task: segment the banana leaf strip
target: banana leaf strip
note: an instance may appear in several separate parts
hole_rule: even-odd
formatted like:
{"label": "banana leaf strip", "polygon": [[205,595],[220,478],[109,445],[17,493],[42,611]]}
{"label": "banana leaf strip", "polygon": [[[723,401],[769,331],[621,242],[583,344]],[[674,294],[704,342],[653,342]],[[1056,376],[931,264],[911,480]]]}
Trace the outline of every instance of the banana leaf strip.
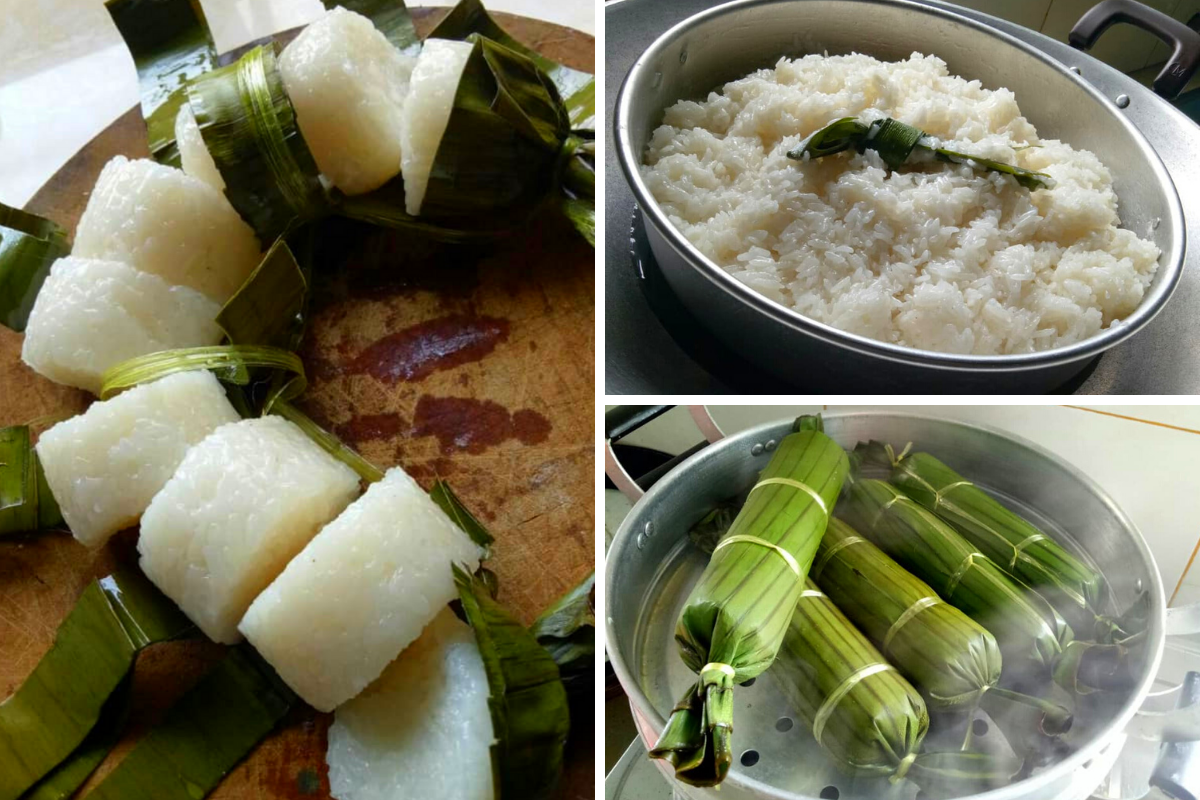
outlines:
{"label": "banana leaf strip", "polygon": [[476,636],[490,687],[489,705],[496,740],[491,749],[496,800],[542,800],[552,795],[562,773],[564,748],[570,729],[567,695],[554,661],[529,632],[490,596],[487,587],[456,565],[454,573],[464,613]]}
{"label": "banana leaf strip", "polygon": [[230,343],[268,345],[294,351],[299,345],[304,334],[308,281],[285,239],[281,236],[273,244],[260,263],[234,295],[226,302],[216,319]]}
{"label": "banana leaf strip", "polygon": [[302,362],[295,353],[272,346],[234,344],[167,350],[127,360],[108,369],[102,377],[101,399],[106,399],[128,388],[176,373],[205,369],[210,370],[221,381],[241,386],[249,385],[253,368],[269,368],[285,375],[282,385],[274,389],[261,411],[266,414],[278,401],[289,401],[300,395],[308,385]]}
{"label": "banana leaf strip", "polygon": [[595,574],[593,570],[586,578],[556,601],[535,620],[530,629],[537,640],[550,654],[559,668],[564,685],[573,701],[580,700],[586,701],[590,709],[594,692],[595,656]]}
{"label": "banana leaf strip", "polygon": [[383,479],[383,472],[345,444],[333,434],[325,430],[286,399],[277,399],[272,404],[268,412],[279,415],[297,425],[307,436],[333,456],[353,469],[364,481],[373,482]]}
{"label": "banana leaf strip", "polygon": [[906,571],[899,564],[841,520],[832,519],[820,544],[810,576],[819,588],[910,682],[920,689],[932,708],[975,708],[981,697],[999,683],[1002,665],[1000,650],[992,634],[957,608],[941,600],[930,586]]}
{"label": "banana leaf strip", "polygon": [[97,723],[78,748],[34,787],[22,796],[20,800],[68,800],[100,765],[120,739],[125,730],[131,706],[132,675],[125,678],[105,703]]}
{"label": "banana leaf strip", "polygon": [[1055,666],[1054,681],[1079,696],[1102,691],[1127,691],[1133,688],[1139,678],[1140,659],[1131,647],[1123,644],[1110,644],[1072,641],[1064,649],[1064,653]]}
{"label": "banana leaf strip", "polygon": [[408,214],[405,209],[405,196],[402,176],[398,176],[380,188],[368,193],[351,196],[346,196],[335,189],[331,193],[333,205],[333,213],[346,218],[382,227],[405,231],[437,241],[455,244],[489,242],[511,233],[512,225],[508,220],[457,220],[442,225]]}
{"label": "banana leaf strip", "polygon": [[486,528],[478,519],[462,502],[445,481],[438,479],[434,483],[430,493],[431,498],[447,515],[465,533],[479,546],[484,550],[484,560],[490,557],[494,538]]}
{"label": "banana leaf strip", "polygon": [[858,447],[864,459],[887,466],[891,470],[890,481],[907,495],[946,521],[991,559],[1040,593],[1063,615],[1080,636],[1093,632],[1106,642],[1129,635],[1118,628],[1113,620],[1099,613],[1107,594],[1107,588],[1100,572],[1069,552],[1060,544],[1023,518],[1006,507],[932,455],[923,452],[895,454],[890,446],[873,441]]}
{"label": "banana leaf strip", "polygon": [[1018,777],[1023,765],[1022,760],[1011,756],[986,753],[952,751],[948,752],[924,752],[919,755],[908,772],[908,778],[921,787],[926,797],[957,797],[975,794],[1011,783]]}
{"label": "banana leaf strip", "polygon": [[131,752],[86,796],[95,800],[202,800],[269,733],[298,699],[249,646],[243,645],[233,649],[170,709],[164,721],[142,738]]}
{"label": "banana leaf strip", "polygon": [[60,509],[47,483],[42,466],[33,445],[30,426],[11,426],[0,430],[0,538],[14,534],[26,533],[65,526]]}
{"label": "banana leaf strip", "polygon": [[410,13],[403,0],[322,0],[326,9],[341,7],[368,18],[381,33],[402,53],[415,56],[420,50],[422,45]]}
{"label": "banana leaf strip", "polygon": [[176,167],[180,167],[180,157],[175,138],[175,119],[186,98],[183,86],[188,81],[218,67],[218,54],[199,0],[107,0],[106,7],[133,57],[138,73],[142,112],[148,128],[150,154],[156,161]]}
{"label": "banana leaf strip", "polygon": [[24,330],[38,293],[56,259],[69,253],[66,231],[52,221],[0,203],[0,323],[17,333]]}
{"label": "banana leaf strip", "polygon": [[96,726],[109,699],[128,677],[138,652],[149,644],[180,637],[192,630],[192,623],[140,573],[130,568],[90,583],[58,630],[54,644],[19,689],[0,706],[0,764],[0,800],[16,800],[72,756]]}
{"label": "banana leaf strip", "polygon": [[820,417],[805,417],[797,422],[798,430],[782,439],[727,534],[722,538],[697,585],[693,588],[677,623],[675,636],[682,660],[699,678],[675,708],[649,756],[671,762],[678,780],[697,786],[719,785],[729,771],[733,753],[732,736],[733,687],[763,673],[773,663],[804,587],[804,581],[849,468],[846,452],[822,432]]}
{"label": "banana leaf strip", "polygon": [[959,608],[994,635],[1003,655],[1003,679],[1009,684],[1050,674],[1065,645],[1074,637],[1069,626],[1040,595],[1017,582],[944,521],[886,482],[862,478],[854,480],[840,507],[841,516],[859,532],[908,570],[931,586],[941,599]]}
{"label": "banana leaf strip", "polygon": [[479,34],[529,58],[551,79],[567,108],[571,126],[576,129],[595,128],[595,79],[591,74],[565,66],[546,57],[521,43],[505,31],[488,13],[480,0],[460,0],[451,11],[431,32],[430,38],[465,40],[472,34]]}
{"label": "banana leaf strip", "polygon": [[1002,162],[962,153],[936,146],[936,142],[919,129],[885,116],[867,124],[851,116],[835,121],[812,134],[796,148],[786,154],[791,159],[819,158],[852,149],[862,154],[867,149],[875,150],[891,169],[896,170],[906,163],[915,149],[919,148],[940,161],[967,165],[973,169],[1003,173],[1012,176],[1019,185],[1031,190],[1053,188],[1054,182],[1049,175]]}
{"label": "banana leaf strip", "polygon": [[276,60],[275,45],[257,46],[231,65],[205,73],[187,84],[186,95],[205,143],[226,184],[225,194],[234,207],[256,232],[263,244],[273,241],[295,222],[312,219],[327,213],[330,202],[319,176],[319,171],[298,127],[295,111],[287,95]]}

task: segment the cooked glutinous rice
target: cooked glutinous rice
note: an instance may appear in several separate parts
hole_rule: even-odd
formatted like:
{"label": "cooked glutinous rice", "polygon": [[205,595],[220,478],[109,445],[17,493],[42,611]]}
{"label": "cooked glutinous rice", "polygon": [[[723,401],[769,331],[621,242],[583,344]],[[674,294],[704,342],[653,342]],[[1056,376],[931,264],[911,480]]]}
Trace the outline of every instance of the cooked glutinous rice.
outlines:
{"label": "cooked glutinous rice", "polygon": [[[647,149],[643,175],[671,222],[703,253],[748,287],[785,306],[846,331],[915,348],[957,353],[998,354],[1044,350],[1082,340],[1119,321],[1137,307],[1157,268],[1158,247],[1119,227],[1111,174],[1093,153],[1042,138],[1021,114],[1013,93],[950,75],[941,59],[914,53],[907,61],[887,63],[860,54],[782,59],[774,66],[728,84],[702,102],[682,101],[668,108]],[[946,147],[1050,174],[1055,187],[1030,192],[1010,177],[926,159],[891,172],[873,150],[798,162],[785,154],[829,122],[850,115],[868,120],[887,115],[926,131]]]}

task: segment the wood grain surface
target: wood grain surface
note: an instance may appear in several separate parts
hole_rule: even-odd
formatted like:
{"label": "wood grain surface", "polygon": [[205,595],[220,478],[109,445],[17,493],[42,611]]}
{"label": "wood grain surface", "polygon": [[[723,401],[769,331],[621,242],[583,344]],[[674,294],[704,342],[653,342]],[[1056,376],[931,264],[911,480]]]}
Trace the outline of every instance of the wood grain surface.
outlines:
{"label": "wood grain surface", "polygon": [[[302,349],[311,384],[300,405],[381,467],[401,465],[427,487],[437,475],[447,479],[497,536],[491,567],[499,574],[502,600],[526,622],[594,567],[594,251],[562,222],[537,222],[515,239],[485,254],[394,241],[386,264],[316,275],[309,333]],[[14,692],[51,644],[57,627],[88,581],[135,557],[136,530],[121,533],[102,551],[90,552],[63,533],[0,542],[0,698]],[[299,708],[210,795],[216,800],[330,797],[324,755],[330,715]],[[79,796],[117,762],[141,733],[221,655],[222,647],[195,641],[153,646],[138,660],[133,728]],[[28,209],[74,229],[100,169],[113,155],[146,156],[145,128],[135,108],[122,116],[66,164],[30,202]],[[0,426],[65,417],[83,411],[91,397],[41,378],[20,361],[21,336],[0,327]],[[582,33],[535,20],[497,14],[497,20],[521,41],[572,67],[594,71],[594,39]],[[579,800],[594,798],[594,720],[575,719],[561,798]],[[446,9],[413,9],[419,31],[428,33]]]}

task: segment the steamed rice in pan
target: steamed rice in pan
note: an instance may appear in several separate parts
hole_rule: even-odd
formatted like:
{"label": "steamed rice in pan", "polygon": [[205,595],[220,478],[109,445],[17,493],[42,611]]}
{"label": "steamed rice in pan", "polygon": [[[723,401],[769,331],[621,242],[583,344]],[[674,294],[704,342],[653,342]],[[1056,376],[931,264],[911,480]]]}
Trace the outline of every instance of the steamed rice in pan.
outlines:
{"label": "steamed rice in pan", "polygon": [[[668,108],[647,149],[643,171],[647,184],[672,223],[705,255],[738,280],[777,303],[845,331],[917,349],[967,354],[1012,354],[1046,350],[1086,339],[1126,317],[1138,306],[1157,269],[1159,248],[1120,226],[1111,174],[1093,153],[1043,138],[1020,113],[1014,93],[950,75],[941,58],[914,53],[907,61],[888,63],[860,54],[779,59],[775,66],[730,83],[700,102],[684,100]],[[921,129],[947,148],[1049,174],[1054,187],[1029,191],[1007,175],[927,159],[891,170],[873,149],[798,162],[786,156],[811,134],[843,116],[869,121],[886,115]]]}

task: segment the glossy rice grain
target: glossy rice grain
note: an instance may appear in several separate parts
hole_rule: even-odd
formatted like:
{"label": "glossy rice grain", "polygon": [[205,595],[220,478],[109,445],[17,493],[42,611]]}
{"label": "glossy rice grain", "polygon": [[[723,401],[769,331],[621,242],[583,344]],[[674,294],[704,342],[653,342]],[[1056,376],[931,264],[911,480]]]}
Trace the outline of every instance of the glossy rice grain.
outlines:
{"label": "glossy rice grain", "polygon": [[482,554],[480,548],[450,520],[411,477],[395,467],[321,531],[253,603],[241,623],[240,630],[303,700],[321,711],[329,711],[363,691],[457,594],[451,568],[457,563],[474,572]]}
{"label": "glossy rice grain", "polygon": [[99,176],[77,228],[73,251],[75,256],[122,261],[142,271],[157,275],[171,284],[191,287],[222,304],[235,292],[258,264],[260,248],[255,234],[216,188],[180,170],[145,159],[130,160],[118,155],[107,164]]}
{"label": "glossy rice grain", "polygon": [[404,179],[407,212],[412,215],[419,215],[437,151],[448,124],[459,82],[473,48],[471,43],[430,38],[426,40],[413,72],[401,128],[402,172]]}
{"label": "glossy rice grain", "polygon": [[270,584],[322,526],[343,510],[358,492],[358,475],[320,448],[293,423],[271,415],[222,426],[188,452],[175,474],[154,498],[143,517],[138,547],[142,570],[214,641],[231,644],[241,640],[236,626],[255,597]]}
{"label": "glossy rice grain", "polygon": [[173,286],[154,274],[144,273],[124,263],[69,256],[56,261],[38,295],[28,321],[22,348],[22,359],[38,373],[54,381],[99,394],[103,371],[128,359],[167,349],[217,344],[223,335],[215,320],[221,307],[203,294],[185,286]]}
{"label": "glossy rice grain", "polygon": [[401,116],[416,58],[401,54],[367,18],[342,8],[334,8],[310,25],[284,50],[278,62],[287,92],[295,108],[301,132],[321,172],[347,195],[361,194],[379,187],[399,173],[401,162]]}
{"label": "glossy rice grain", "polygon": [[339,708],[329,732],[327,756],[331,794],[338,800],[494,800],[492,766],[489,750],[494,735],[487,701],[489,692],[485,670],[472,630],[448,609],[443,609],[421,636],[358,697]]}
{"label": "glossy rice grain", "polygon": [[172,375],[130,389],[106,401],[93,403],[84,413],[57,424],[41,434],[36,449],[51,490],[75,539],[90,547],[99,547],[118,531],[136,524],[156,493],[163,488],[191,448],[218,427],[240,419],[217,379],[205,370]]}

